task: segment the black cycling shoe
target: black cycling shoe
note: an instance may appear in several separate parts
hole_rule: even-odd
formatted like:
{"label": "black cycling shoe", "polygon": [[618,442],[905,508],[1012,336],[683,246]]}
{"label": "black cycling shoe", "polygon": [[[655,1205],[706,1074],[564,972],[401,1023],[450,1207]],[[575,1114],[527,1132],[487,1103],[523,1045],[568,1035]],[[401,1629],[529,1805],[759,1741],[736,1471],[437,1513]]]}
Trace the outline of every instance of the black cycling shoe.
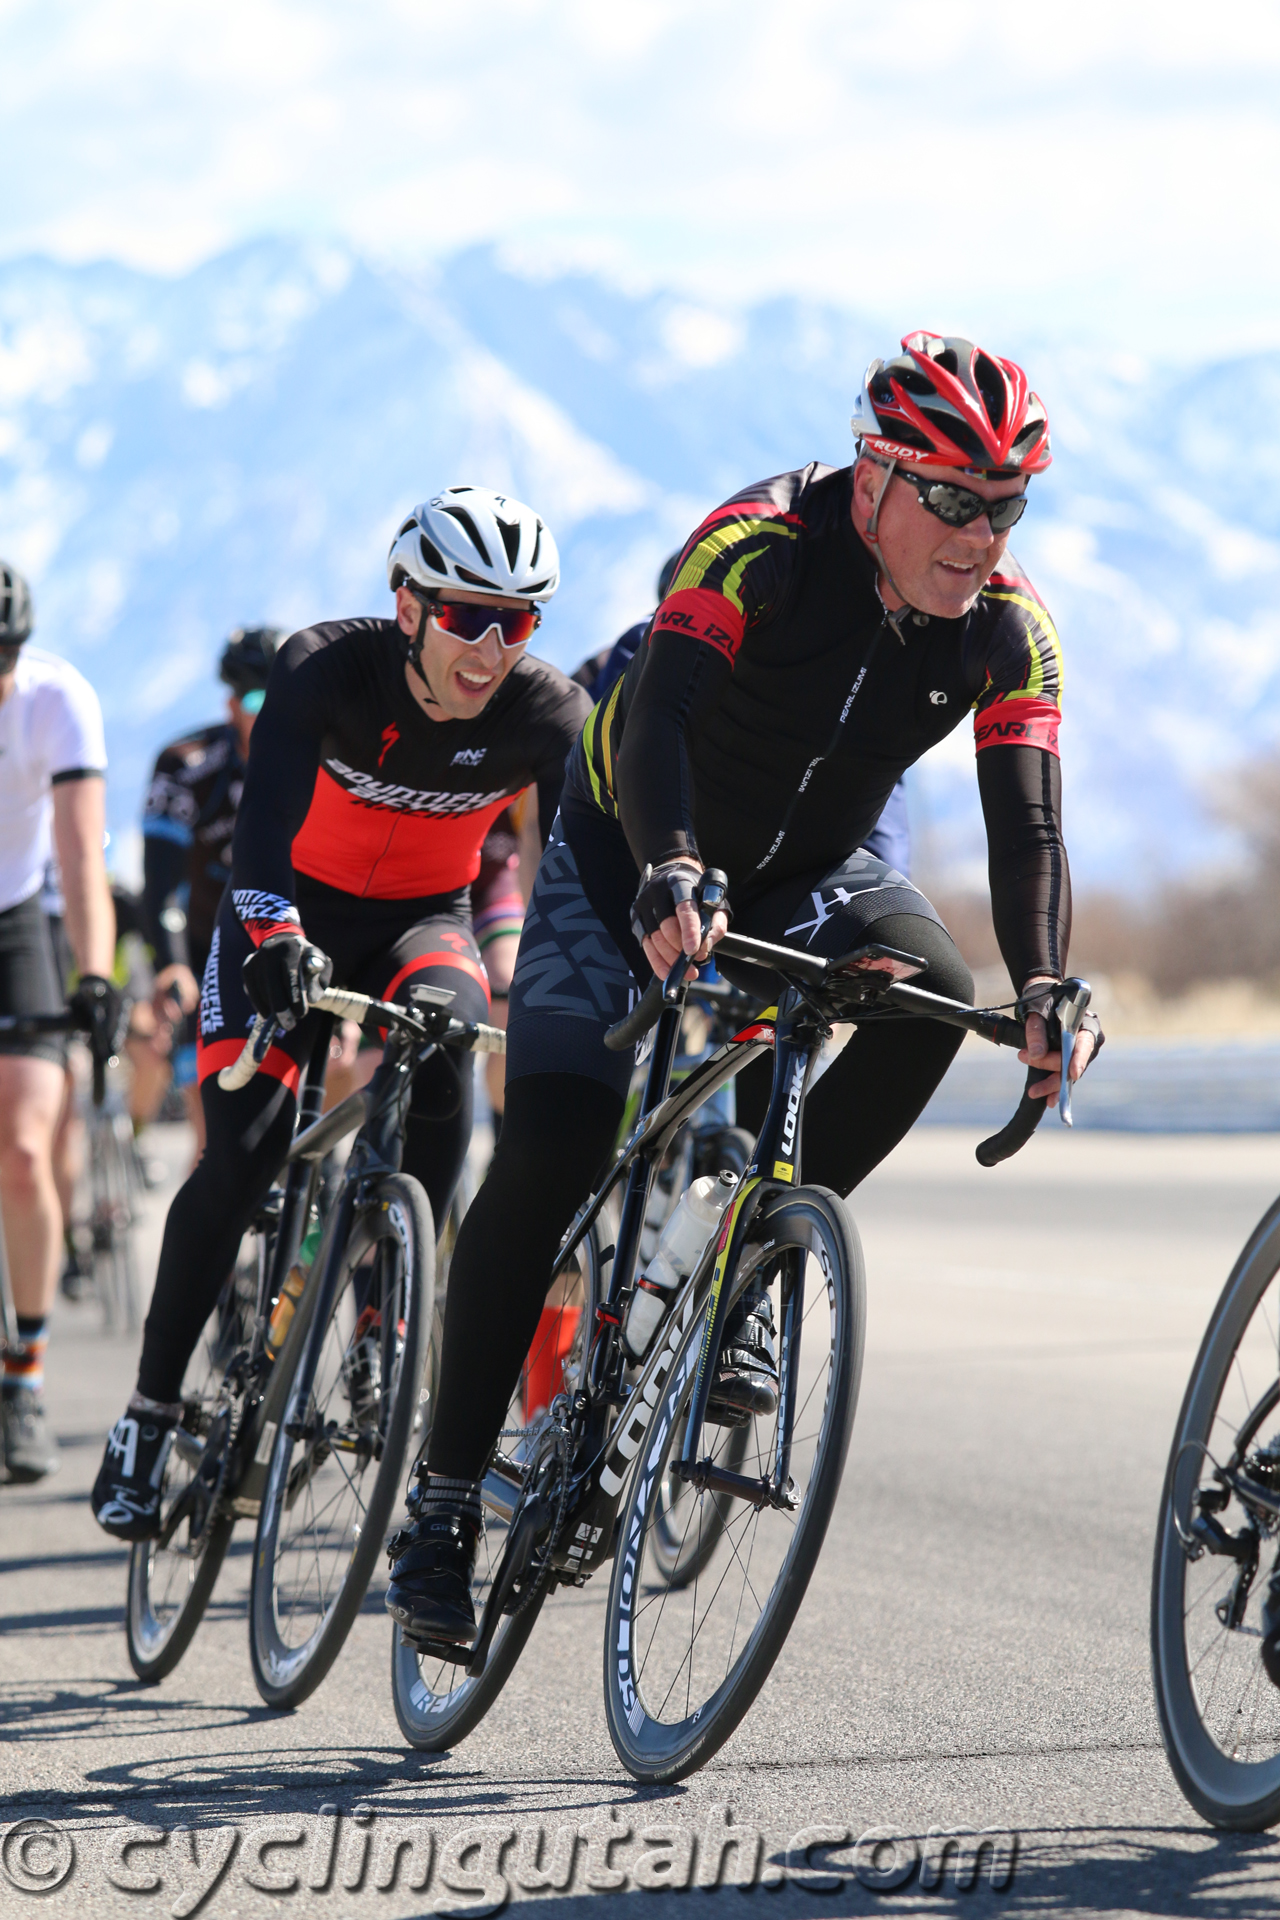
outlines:
{"label": "black cycling shoe", "polygon": [[478,1514],[454,1507],[434,1506],[423,1512],[414,1510],[421,1494],[410,1495],[411,1524],[393,1534],[386,1547],[392,1563],[390,1584],[384,1601],[389,1614],[400,1623],[404,1640],[411,1645],[424,1640],[466,1645],[474,1640],[478,1628],[470,1589],[481,1524]]}
{"label": "black cycling shoe", "polygon": [[779,1387],[771,1296],[767,1292],[745,1294],[731,1313],[705,1417],[709,1423],[729,1427],[741,1425],[754,1415],[769,1415],[778,1407]]}
{"label": "black cycling shoe", "polygon": [[159,1536],[163,1477],[171,1439],[179,1420],[173,1415],[128,1410],[117,1421],[108,1438],[101,1467],[91,1494],[91,1507],[98,1524],[112,1536],[130,1542],[144,1541]]}

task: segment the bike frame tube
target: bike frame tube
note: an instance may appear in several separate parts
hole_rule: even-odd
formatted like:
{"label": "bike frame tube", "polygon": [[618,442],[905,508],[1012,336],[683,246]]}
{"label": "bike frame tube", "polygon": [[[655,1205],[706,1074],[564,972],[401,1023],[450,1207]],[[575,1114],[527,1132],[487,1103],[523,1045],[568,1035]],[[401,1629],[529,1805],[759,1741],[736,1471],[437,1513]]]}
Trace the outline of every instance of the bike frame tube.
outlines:
{"label": "bike frame tube", "polygon": [[[776,1033],[773,1088],[753,1160],[747,1169],[721,1230],[706,1322],[678,1472],[688,1480],[699,1473],[698,1455],[712,1384],[714,1358],[719,1349],[724,1317],[723,1282],[735,1271],[748,1228],[760,1203],[781,1189],[799,1184],[803,1102],[813,1063],[826,1031],[804,1007],[798,994],[789,988],[779,1005]],[[789,1458],[791,1437],[780,1419],[778,1453]],[[794,1397],[783,1411],[790,1420],[794,1403]]]}
{"label": "bike frame tube", "polygon": [[[258,1316],[261,1321],[271,1310],[295,1261],[304,1237],[318,1171],[317,1165],[296,1161],[288,1163],[279,1223],[266,1277],[265,1298],[258,1302]],[[317,1016],[322,1023],[311,1052],[300,1092],[295,1132],[303,1133],[318,1119],[323,1103],[329,1044],[333,1026],[332,1016]]]}
{"label": "bike frame tube", "polygon": [[[369,1183],[390,1172],[398,1171],[402,1160],[404,1116],[411,1096],[413,1073],[437,1049],[434,1042],[423,1043],[421,1034],[394,1027],[388,1035],[383,1058],[367,1090],[368,1116],[355,1141],[317,1259],[319,1271],[304,1350],[300,1355],[286,1421],[296,1423],[305,1417],[344,1252]],[[314,1178],[317,1163],[312,1162],[311,1173]]]}

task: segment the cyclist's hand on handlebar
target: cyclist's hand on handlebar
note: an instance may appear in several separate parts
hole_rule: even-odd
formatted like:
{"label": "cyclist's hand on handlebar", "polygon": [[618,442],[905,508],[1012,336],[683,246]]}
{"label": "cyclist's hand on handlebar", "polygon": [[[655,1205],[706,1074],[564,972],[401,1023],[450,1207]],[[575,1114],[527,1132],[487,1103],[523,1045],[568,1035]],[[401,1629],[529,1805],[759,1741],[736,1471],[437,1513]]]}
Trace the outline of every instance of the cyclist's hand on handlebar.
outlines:
{"label": "cyclist's hand on handlebar", "polygon": [[116,1050],[123,1006],[123,994],[113,981],[96,974],[83,974],[68,1003],[87,1033],[94,1060],[106,1062]]}
{"label": "cyclist's hand on handlebar", "polygon": [[272,933],[246,960],[242,971],[246,992],[257,1013],[289,1030],[309,1011],[313,996],[327,986],[332,976],[332,960],[300,933],[286,932]]}
{"label": "cyclist's hand on handlebar", "polygon": [[703,870],[702,863],[689,857],[645,869],[632,911],[632,927],[656,976],[666,978],[682,950],[697,964],[702,964],[728,929],[728,913],[723,909],[716,910],[705,938],[695,894]]}
{"label": "cyclist's hand on handlebar", "polygon": [[152,994],[152,1006],[157,1019],[173,1026],[185,1015],[193,1012],[199,1002],[200,991],[192,970],[180,963],[173,963],[160,971],[155,978]]}
{"label": "cyclist's hand on handlebar", "polygon": [[[1059,983],[1051,979],[1033,978],[1025,984],[1019,1003],[1026,1031],[1027,1045],[1018,1055],[1020,1061],[1047,1074],[1046,1078],[1028,1088],[1029,1097],[1056,1100],[1060,1091],[1062,1058],[1060,1048],[1050,1047],[1048,1035],[1054,1000],[1054,990]],[[1069,1073],[1071,1083],[1078,1081],[1102,1043],[1102,1030],[1095,1015],[1086,1014],[1075,1040]]]}

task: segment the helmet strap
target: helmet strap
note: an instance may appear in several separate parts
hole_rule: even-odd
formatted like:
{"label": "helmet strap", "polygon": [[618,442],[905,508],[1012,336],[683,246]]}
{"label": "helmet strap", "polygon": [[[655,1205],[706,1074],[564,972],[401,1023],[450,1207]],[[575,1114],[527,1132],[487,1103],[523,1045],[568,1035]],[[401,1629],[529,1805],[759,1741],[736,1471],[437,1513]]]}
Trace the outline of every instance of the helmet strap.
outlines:
{"label": "helmet strap", "polygon": [[900,622],[910,609],[906,597],[897,586],[882,550],[877,533],[880,509],[898,463],[895,458],[883,463],[871,454],[874,464],[885,466],[885,476],[875,500],[872,512],[866,523],[864,531],[879,568],[892,591],[903,603],[901,608],[893,612],[885,608],[885,619],[900,644],[905,645]]}
{"label": "helmet strap", "polygon": [[408,661],[412,670],[419,679],[426,691],[430,703],[437,706],[441,705],[422,667],[421,660],[424,642],[426,622],[429,616],[428,602],[421,601],[417,630],[408,647]]}

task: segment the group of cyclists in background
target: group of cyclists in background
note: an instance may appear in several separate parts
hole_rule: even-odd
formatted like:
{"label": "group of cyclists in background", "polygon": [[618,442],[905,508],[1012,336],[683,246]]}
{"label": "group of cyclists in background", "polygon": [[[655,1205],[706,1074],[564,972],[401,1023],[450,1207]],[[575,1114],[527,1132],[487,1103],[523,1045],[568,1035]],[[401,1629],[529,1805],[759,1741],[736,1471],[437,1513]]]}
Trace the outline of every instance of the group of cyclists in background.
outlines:
{"label": "group of cyclists in background", "polygon": [[[407,1006],[424,985],[447,992],[458,1019],[506,1027],[508,1054],[486,1064],[495,1153],[453,1246],[434,1419],[395,1544],[387,1608],[408,1634],[465,1647],[477,1633],[472,1588],[484,1474],[539,1325],[556,1250],[615,1143],[635,1062],[604,1039],[651,979],[706,965],[727,928],[830,958],[869,942],[919,958],[919,986],[972,1005],[971,976],[935,909],[910,879],[903,774],[972,712],[996,932],[1012,981],[1037,1098],[1057,1097],[1062,1058],[1051,1040],[1054,989],[1066,977],[1071,911],[1059,768],[1061,652],[1050,614],[1006,549],[1034,476],[1050,465],[1048,416],[1019,366],[963,339],[918,331],[869,367],[853,418],[857,458],[843,469],[813,463],[748,486],[708,515],[661,570],[655,611],[568,676],[530,650],[561,575],[555,539],[535,508],[481,486],[448,486],[406,515],[389,547],[390,614],[233,632],[220,657],[228,715],[160,752],[145,802],[141,920],[155,978],[131,1020],[137,1119],[155,1111],[171,1079],[195,1131],[196,1158],[168,1213],[134,1391],[109,1436],[91,1500],[100,1526],[126,1542],[155,1537],[188,1362],[291,1143],[316,1026],[307,1013],[328,983]],[[31,645],[32,600],[14,568],[0,568],[0,1015],[54,1013],[68,1002],[99,1048],[115,1046],[123,1010],[103,838],[106,759],[98,699],[76,669]],[[10,1480],[35,1480],[58,1465],[41,1390],[48,1321],[65,1245],[54,1145],[69,1097],[64,1040],[0,1036],[0,1207],[17,1330],[4,1351],[3,1447]],[[807,1104],[806,1176],[846,1197],[912,1127],[950,1064],[961,1035],[926,1019],[859,1027]],[[449,1218],[472,1140],[474,1081],[442,1050],[417,1073],[404,1127],[403,1167],[425,1190],[437,1228]],[[745,1292],[726,1330],[705,1417],[729,1425],[778,1402],[777,1336],[768,1293]],[[331,1099],[367,1083],[380,1047],[350,1026],[329,1041]],[[758,1133],[769,1084],[749,1067],[738,1080],[737,1122]],[[247,1085],[220,1085],[253,1028],[271,1039]],[[55,857],[62,893],[62,955],[41,893]],[[1069,1061],[1076,1079],[1102,1039],[1087,1015]],[[727,874],[727,901],[699,915],[706,870]]]}

